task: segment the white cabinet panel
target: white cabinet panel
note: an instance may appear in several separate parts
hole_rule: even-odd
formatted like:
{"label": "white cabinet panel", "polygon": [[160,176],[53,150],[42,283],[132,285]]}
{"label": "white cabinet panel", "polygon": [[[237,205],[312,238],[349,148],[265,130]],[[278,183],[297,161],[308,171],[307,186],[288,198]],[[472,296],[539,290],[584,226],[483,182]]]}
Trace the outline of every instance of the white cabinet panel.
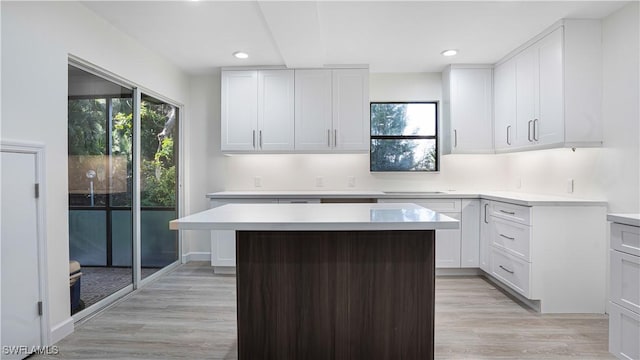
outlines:
{"label": "white cabinet panel", "polygon": [[[461,264],[460,250],[461,250],[461,229],[452,229],[450,230],[436,230],[436,257],[435,264],[436,268],[460,268]],[[445,213],[447,212],[441,214],[443,214],[459,220],[461,220],[460,213]]]}
{"label": "white cabinet panel", "polygon": [[258,90],[257,71],[223,71],[221,75],[221,147],[222,151],[231,151],[256,150],[256,132],[258,113],[258,105],[257,98]]}
{"label": "white cabinet panel", "polygon": [[495,277],[508,285],[513,289],[528,298],[529,294],[530,274],[530,264],[515,257],[501,251],[494,247],[491,250],[491,257],[490,261],[491,265],[491,274]]}
{"label": "white cabinet panel", "polygon": [[640,314],[628,310],[610,301],[609,344],[609,351],[620,359],[640,359]]}
{"label": "white cabinet panel", "polygon": [[640,227],[631,226],[617,223],[613,223],[611,226],[611,248],[626,253],[637,256],[640,256]]}
{"label": "white cabinet panel", "polygon": [[295,70],[295,146],[296,150],[327,150],[331,149],[333,143],[332,114],[332,70]]}
{"label": "white cabinet panel", "polygon": [[532,137],[536,143],[548,145],[551,144],[561,144],[564,140],[564,109],[563,74],[562,29],[557,29],[542,40],[537,47],[538,63],[538,112],[534,120],[534,125]]}
{"label": "white cabinet panel", "polygon": [[534,142],[533,131],[533,123],[536,117],[537,109],[537,94],[538,90],[537,73],[537,49],[534,45],[516,56],[514,60],[515,61],[516,81],[516,117],[515,146],[519,147],[528,145]]}
{"label": "white cabinet panel", "polygon": [[332,86],[333,90],[333,145],[335,149],[344,150],[369,150],[369,75],[367,69],[337,69],[333,71],[333,82]]}
{"label": "white cabinet panel", "polygon": [[494,141],[496,150],[503,149],[508,149],[515,144],[516,126],[516,64],[514,58],[495,67],[494,72]]}
{"label": "white cabinet panel", "polygon": [[487,200],[481,200],[480,234],[479,257],[479,265],[482,270],[490,274],[490,254],[491,232],[492,227],[491,224],[492,219],[490,215],[491,211],[491,202]]}
{"label": "white cabinet panel", "polygon": [[444,135],[451,138],[444,142],[445,146],[444,153],[493,153],[493,128],[492,123],[493,75],[492,68],[488,66],[471,67],[474,65],[466,65],[462,67],[452,65],[443,71],[443,113],[444,131],[449,132]]}
{"label": "white cabinet panel", "polygon": [[257,148],[260,150],[272,151],[279,150],[294,150],[294,70],[260,70],[258,73],[258,104],[257,131],[258,129]]}
{"label": "white cabinet panel", "polygon": [[624,253],[614,250],[610,250],[610,263],[611,267],[610,276],[610,295],[612,301],[630,310],[640,314],[640,257]]}
{"label": "white cabinet panel", "polygon": [[479,267],[480,233],[480,201],[476,199],[469,200],[462,200],[461,229],[461,267],[470,267],[475,268]]}

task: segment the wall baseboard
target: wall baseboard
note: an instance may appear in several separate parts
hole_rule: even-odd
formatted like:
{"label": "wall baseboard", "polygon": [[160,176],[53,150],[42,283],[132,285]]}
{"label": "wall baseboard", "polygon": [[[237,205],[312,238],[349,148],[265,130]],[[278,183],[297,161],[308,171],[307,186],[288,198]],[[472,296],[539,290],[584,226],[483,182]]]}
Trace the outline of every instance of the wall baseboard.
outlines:
{"label": "wall baseboard", "polygon": [[481,275],[482,271],[478,268],[436,268],[436,276],[470,276]]}
{"label": "wall baseboard", "polygon": [[51,328],[50,333],[49,340],[51,345],[55,344],[61,340],[74,332],[74,321],[72,317],[69,318],[59,323]]}
{"label": "wall baseboard", "polygon": [[211,253],[209,252],[189,252],[191,253],[183,254],[183,263],[186,263],[194,261],[211,261]]}

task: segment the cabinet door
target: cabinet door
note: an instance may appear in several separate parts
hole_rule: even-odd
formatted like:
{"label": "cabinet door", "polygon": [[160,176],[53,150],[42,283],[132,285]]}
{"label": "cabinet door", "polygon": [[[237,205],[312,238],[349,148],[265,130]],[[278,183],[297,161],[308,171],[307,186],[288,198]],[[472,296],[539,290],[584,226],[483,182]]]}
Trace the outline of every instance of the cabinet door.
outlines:
{"label": "cabinet door", "polygon": [[538,90],[538,107],[532,136],[537,144],[555,144],[564,142],[564,119],[563,78],[563,35],[561,27],[541,40],[538,45],[538,78],[539,83]]}
{"label": "cabinet door", "polygon": [[524,146],[533,144],[534,141],[532,131],[536,112],[537,84],[536,76],[538,63],[537,60],[537,49],[535,46],[525,50],[514,58],[515,63],[516,81],[516,117],[515,146]]}
{"label": "cabinet door", "polygon": [[491,202],[486,200],[482,200],[481,203],[480,230],[480,243],[479,254],[480,268],[486,272],[490,274],[490,252],[491,230],[491,225],[490,223],[491,219],[490,215],[491,211]]}
{"label": "cabinet door", "polygon": [[492,104],[492,69],[488,68],[475,69],[471,68],[453,68],[450,75],[451,87],[450,108],[452,153],[480,153],[493,151]]}
{"label": "cabinet door", "polygon": [[338,69],[333,71],[332,75],[333,81],[333,136],[332,140],[334,149],[345,150],[369,150],[369,136],[370,132],[369,125],[369,78],[368,69]]}
{"label": "cabinet door", "polygon": [[475,268],[479,267],[480,230],[480,201],[476,199],[470,200],[462,200],[461,229],[461,267],[470,267]]}
{"label": "cabinet door", "polygon": [[258,74],[258,130],[257,147],[261,150],[273,151],[276,150],[293,150],[294,146],[294,70],[260,70]]}
{"label": "cabinet door", "polygon": [[333,133],[332,124],[332,70],[295,70],[295,150],[331,150]]}
{"label": "cabinet door", "polygon": [[[436,230],[436,262],[435,266],[438,268],[460,268],[461,264],[461,229],[452,229],[450,230]],[[446,213],[445,211],[444,215],[460,220],[461,218],[460,213]]]}
{"label": "cabinet door", "polygon": [[256,136],[258,111],[257,108],[257,96],[258,90],[257,71],[223,71],[221,75],[221,150],[231,151],[256,150]]}
{"label": "cabinet door", "polygon": [[235,231],[231,230],[218,230],[214,231],[211,231],[211,266],[236,267],[236,256],[235,235]]}
{"label": "cabinet door", "polygon": [[494,72],[494,82],[495,86],[494,101],[494,140],[496,150],[503,149],[508,149],[515,143],[516,129],[516,64],[514,58],[495,67]]}

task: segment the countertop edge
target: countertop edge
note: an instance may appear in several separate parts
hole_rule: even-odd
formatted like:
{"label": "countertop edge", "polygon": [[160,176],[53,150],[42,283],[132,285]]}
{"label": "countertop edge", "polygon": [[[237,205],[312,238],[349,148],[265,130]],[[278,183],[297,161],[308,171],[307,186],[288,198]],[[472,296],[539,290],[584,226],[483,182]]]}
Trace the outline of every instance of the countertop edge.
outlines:
{"label": "countertop edge", "polygon": [[616,223],[633,226],[640,227],[640,214],[636,214],[628,213],[630,214],[615,213],[607,214],[607,220]]}
{"label": "countertop edge", "polygon": [[[222,200],[231,199],[271,198],[284,199],[294,199],[298,198],[313,199],[321,199],[325,198],[338,199],[368,199],[372,198],[379,199],[449,199],[453,198],[468,199],[482,199],[506,202],[519,205],[528,206],[608,206],[607,201],[601,200],[579,199],[552,199],[546,200],[518,198],[519,194],[513,197],[508,195],[497,194],[489,192],[476,192],[478,193],[464,192],[459,193],[453,192],[444,192],[436,194],[386,194],[382,192],[356,192],[352,194],[341,192],[331,193],[333,192],[293,192],[288,194],[285,192],[246,192],[237,191],[239,192],[222,192],[206,193],[208,199],[218,199]],[[523,197],[530,196],[542,196],[534,194],[522,194]],[[554,195],[542,195],[552,197]]]}

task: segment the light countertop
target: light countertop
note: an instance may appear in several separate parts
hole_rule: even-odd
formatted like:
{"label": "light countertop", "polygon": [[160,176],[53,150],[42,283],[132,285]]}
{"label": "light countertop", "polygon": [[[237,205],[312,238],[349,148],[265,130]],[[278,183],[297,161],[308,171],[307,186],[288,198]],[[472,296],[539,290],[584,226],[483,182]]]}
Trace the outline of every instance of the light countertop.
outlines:
{"label": "light countertop", "polygon": [[455,190],[437,191],[390,191],[386,192],[374,190],[350,191],[312,191],[227,191],[208,193],[206,198],[215,199],[247,199],[258,198],[293,199],[298,198],[315,199],[332,198],[355,199],[364,198],[387,199],[406,199],[408,203],[412,199],[472,198],[477,198],[507,202],[527,206],[606,206],[607,202],[601,199],[585,199],[567,196],[535,194],[520,192],[492,191],[479,191],[475,190],[469,191]]}
{"label": "light countertop", "polygon": [[607,216],[607,220],[610,221],[623,224],[640,227],[640,214],[633,214],[629,213],[625,214],[617,213],[613,213],[615,214],[608,214]]}
{"label": "light countertop", "polygon": [[174,230],[210,230],[303,231],[348,230],[356,231],[377,230],[420,230],[453,229],[459,228],[459,221],[455,219],[411,203],[396,203],[392,204],[372,203],[357,204],[228,204],[178,219],[170,222],[170,228]]}

